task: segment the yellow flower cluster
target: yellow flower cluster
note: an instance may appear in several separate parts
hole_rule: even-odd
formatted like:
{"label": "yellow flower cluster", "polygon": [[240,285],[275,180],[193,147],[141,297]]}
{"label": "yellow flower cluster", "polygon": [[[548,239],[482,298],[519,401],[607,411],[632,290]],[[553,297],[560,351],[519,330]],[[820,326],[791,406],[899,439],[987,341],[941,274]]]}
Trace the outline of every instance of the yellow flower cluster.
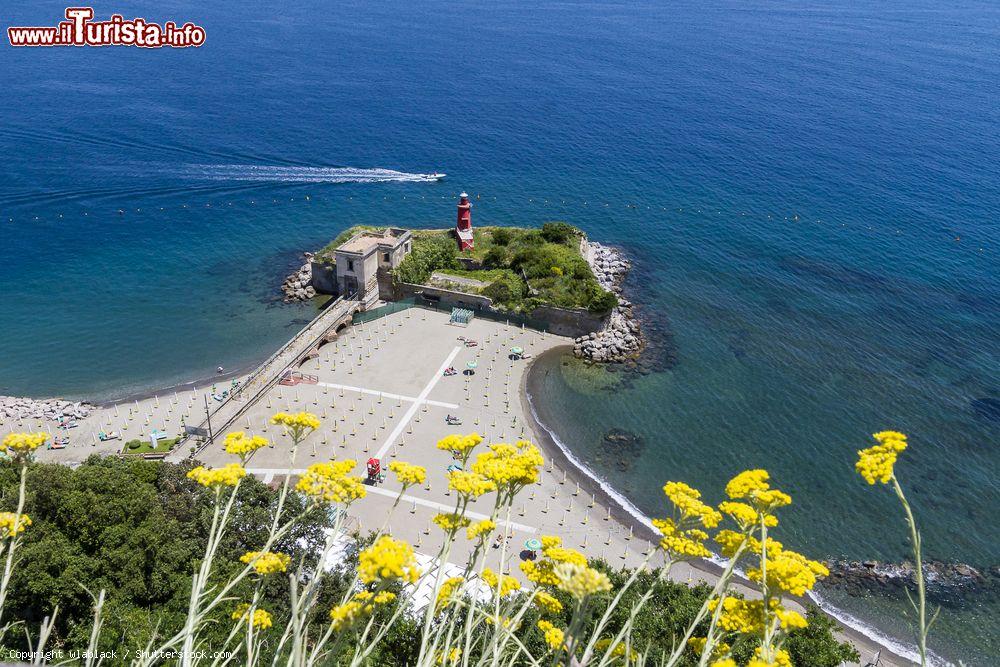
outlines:
{"label": "yellow flower cluster", "polygon": [[800,614],[793,610],[786,610],[779,607],[774,610],[774,614],[779,620],[781,628],[785,630],[801,629],[808,626],[807,620]]}
{"label": "yellow flower cluster", "polygon": [[719,531],[713,539],[720,545],[722,554],[729,558],[733,557],[736,553],[740,546],[745,540],[747,548],[758,553],[760,549],[760,543],[756,538],[731,530],[725,529]]}
{"label": "yellow flower cluster", "polygon": [[255,572],[260,575],[265,575],[285,572],[290,561],[290,556],[284,553],[268,552],[247,552],[239,559],[246,564],[251,564]]}
{"label": "yellow flower cluster", "polygon": [[404,541],[395,539],[387,535],[383,535],[377,539],[373,545],[359,554],[358,575],[362,582],[369,583],[378,580],[400,579],[406,582],[415,582],[420,577],[412,547]]}
{"label": "yellow flower cluster", "polygon": [[878,482],[885,484],[891,480],[894,472],[894,467],[898,454],[905,450],[907,446],[906,435],[895,431],[884,431],[872,435],[879,444],[858,452],[859,459],[856,464],[856,470],[871,486]]}
{"label": "yellow flower cluster", "polygon": [[232,432],[226,435],[224,443],[225,450],[227,453],[239,456],[244,459],[253,452],[268,445],[269,441],[263,437],[257,436],[248,437],[245,432]]}
{"label": "yellow flower cluster", "polygon": [[398,480],[404,487],[406,486],[423,484],[426,479],[426,468],[421,466],[416,465],[400,461],[394,461],[389,464],[389,470],[396,474]]}
{"label": "yellow flower cluster", "polygon": [[[719,504],[719,509],[733,519],[741,529],[745,530],[749,528],[757,526],[761,518],[760,513],[753,507],[745,503],[733,501],[725,501]],[[771,527],[777,526],[778,520],[776,516],[768,514],[763,517],[764,526]]]}
{"label": "yellow flower cluster", "polygon": [[462,652],[460,648],[456,647],[452,647],[441,652],[438,656],[436,661],[438,665],[458,665]]}
{"label": "yellow flower cluster", "polygon": [[495,484],[500,491],[514,493],[525,486],[535,483],[539,477],[539,470],[544,464],[544,460],[539,449],[528,440],[520,440],[516,444],[500,443],[490,445],[490,451],[479,454],[471,467],[472,471],[481,475]]}
{"label": "yellow flower cluster", "polygon": [[561,537],[545,535],[541,537],[543,560],[535,561],[523,561],[519,566],[529,580],[539,585],[557,586],[560,580],[555,571],[555,566],[560,563],[567,563],[586,568],[587,561],[585,556],[580,552],[570,548],[561,547]]}
{"label": "yellow flower cluster", "polygon": [[[691,637],[688,641],[688,646],[694,653],[699,656],[703,653],[708,639],[704,637]],[[711,652],[710,657],[715,658],[719,658],[727,654],[732,648],[724,642],[718,642],[713,645]]]}
{"label": "yellow flower cluster", "polygon": [[554,572],[558,580],[557,588],[576,598],[582,599],[588,596],[609,591],[611,587],[610,579],[605,574],[586,565],[582,566],[574,563],[562,562],[555,565]]}
{"label": "yellow flower cluster", "polygon": [[538,628],[543,632],[544,639],[547,645],[553,650],[559,650],[564,647],[565,639],[565,635],[563,630],[556,627],[550,622],[546,620],[539,620],[537,624]]}
{"label": "yellow flower cluster", "polygon": [[455,513],[438,513],[432,519],[433,523],[438,526],[448,534],[452,534],[461,528],[469,525],[472,521],[463,515]]}
{"label": "yellow flower cluster", "polygon": [[472,498],[476,498],[489,492],[496,491],[496,484],[492,481],[487,479],[478,473],[458,470],[448,473],[449,488],[464,496]]}
{"label": "yellow flower cluster", "polygon": [[451,577],[442,582],[441,586],[438,593],[435,605],[435,609],[439,611],[451,603],[455,594],[464,582],[464,577]]}
{"label": "yellow flower cluster", "polygon": [[365,611],[370,613],[373,609],[372,604],[389,604],[397,598],[396,594],[389,591],[382,591],[375,593],[364,590],[355,594],[352,599],[357,602],[366,604]]}
{"label": "yellow flower cluster", "polygon": [[830,572],[822,563],[808,559],[804,556],[796,552],[784,550],[780,542],[768,540],[767,553],[766,582],[762,582],[762,572],[760,568],[748,568],[746,573],[748,578],[758,583],[765,583],[770,588],[777,589],[798,596],[803,595],[814,587],[817,578],[827,576]]}
{"label": "yellow flower cluster", "polygon": [[713,528],[722,520],[722,515],[713,508],[700,500],[701,493],[697,490],[682,482],[667,482],[663,488],[664,493],[668,498],[681,512],[680,521],[690,518],[698,520],[704,527]]}
{"label": "yellow flower cluster", "polygon": [[544,613],[558,613],[562,611],[563,606],[559,600],[549,593],[539,589],[536,593],[534,601],[537,607]]}
{"label": "yellow flower cluster", "polygon": [[11,512],[0,512],[0,535],[4,539],[10,538],[18,534],[23,533],[27,526],[31,525],[31,518],[26,514],[19,514]]}
{"label": "yellow flower cluster", "polygon": [[[764,612],[762,600],[745,600],[728,597],[723,602],[718,624],[723,631],[745,634],[760,634],[764,627]],[[718,605],[718,599],[711,599],[709,603],[709,608],[713,613]]]}
{"label": "yellow flower cluster", "polygon": [[314,430],[319,428],[321,423],[318,417],[311,413],[305,411],[292,414],[292,413],[279,412],[272,416],[271,421],[272,424],[281,425],[297,433],[307,430]]}
{"label": "yellow flower cluster", "polygon": [[[251,619],[251,623],[254,629],[260,630],[264,630],[272,627],[273,623],[271,614],[265,610],[259,608],[254,610]],[[249,604],[241,603],[231,615],[232,620],[245,620],[249,610]]]}
{"label": "yellow flower cluster", "polygon": [[774,651],[774,656],[770,659],[763,658],[763,652],[761,647],[755,648],[755,656],[747,663],[747,667],[792,667],[792,662],[789,654],[784,649],[778,649]]}
{"label": "yellow flower cluster", "polygon": [[484,539],[496,529],[496,523],[489,519],[485,519],[469,526],[466,530],[466,535],[468,540]]}
{"label": "yellow flower cluster", "polygon": [[466,435],[451,434],[438,441],[436,447],[440,449],[464,456],[484,440],[477,432]]}
{"label": "yellow flower cluster", "polygon": [[699,557],[704,558],[711,556],[711,552],[704,546],[704,542],[708,537],[707,533],[697,528],[692,528],[685,530],[681,529],[672,519],[655,519],[651,521],[663,536],[660,543],[660,547],[677,559],[695,558]]}
{"label": "yellow flower cluster", "polygon": [[17,456],[29,454],[42,445],[50,438],[49,434],[44,432],[29,433],[25,432],[11,433],[5,436],[0,446],[0,451],[6,452],[14,456]]}
{"label": "yellow flower cluster", "polygon": [[202,486],[210,488],[220,488],[224,486],[235,487],[242,478],[246,476],[246,470],[239,463],[232,463],[220,468],[210,469],[200,466],[196,467],[187,473],[187,477],[195,481]]}
{"label": "yellow flower cluster", "polygon": [[306,472],[300,479],[295,489],[319,502],[349,504],[355,500],[365,497],[367,492],[360,478],[347,475],[356,467],[356,461],[352,459],[314,464],[309,466]]}
{"label": "yellow flower cluster", "polygon": [[360,601],[351,599],[343,604],[334,606],[330,612],[330,616],[332,627],[336,632],[352,625],[365,614],[365,604]]}
{"label": "yellow flower cluster", "polygon": [[[602,638],[595,643],[594,648],[597,653],[603,653],[607,654],[609,648],[612,640],[608,638]],[[626,656],[626,645],[620,641],[610,652],[610,657],[614,658]],[[635,661],[638,657],[638,653],[634,650],[629,650],[629,661]]]}
{"label": "yellow flower cluster", "polygon": [[756,469],[742,472],[732,479],[726,486],[726,493],[733,500],[748,498],[756,505],[758,510],[767,512],[791,503],[791,497],[787,494],[776,489],[771,489],[768,481],[770,477],[766,470]]}
{"label": "yellow flower cluster", "polygon": [[738,667],[738,665],[734,659],[730,658],[725,658],[725,659],[713,661],[710,665],[710,667]]}
{"label": "yellow flower cluster", "polygon": [[491,568],[485,567],[481,573],[481,577],[492,589],[497,590],[500,598],[504,597],[520,589],[520,583],[514,578],[508,575],[497,575]]}

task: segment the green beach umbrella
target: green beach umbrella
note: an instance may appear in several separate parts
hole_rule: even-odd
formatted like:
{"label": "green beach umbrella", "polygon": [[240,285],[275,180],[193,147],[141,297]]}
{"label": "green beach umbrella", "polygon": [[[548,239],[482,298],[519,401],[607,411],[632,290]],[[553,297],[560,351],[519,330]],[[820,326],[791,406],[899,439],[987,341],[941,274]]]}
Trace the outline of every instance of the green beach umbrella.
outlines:
{"label": "green beach umbrella", "polygon": [[525,548],[532,551],[536,551],[542,549],[542,544],[540,540],[536,538],[528,538],[524,544]]}

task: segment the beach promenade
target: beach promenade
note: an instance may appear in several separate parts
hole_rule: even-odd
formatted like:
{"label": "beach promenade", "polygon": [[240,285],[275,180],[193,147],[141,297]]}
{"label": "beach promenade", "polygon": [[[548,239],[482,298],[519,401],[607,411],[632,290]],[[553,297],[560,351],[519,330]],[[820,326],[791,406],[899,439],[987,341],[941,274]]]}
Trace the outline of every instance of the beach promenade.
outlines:
{"label": "beach promenade", "polygon": [[[615,503],[592,479],[575,468],[533,420],[525,395],[525,374],[531,362],[511,353],[516,347],[533,356],[570,344],[568,339],[478,317],[467,327],[452,325],[446,313],[411,307],[343,330],[297,368],[310,382],[287,387],[273,382],[277,375],[262,374],[244,399],[214,420],[235,419],[227,430],[241,430],[270,439],[271,445],[255,452],[245,466],[265,483],[278,483],[302,473],[311,463],[348,459],[358,461],[354,474],[364,476],[367,459],[378,458],[384,470],[395,459],[427,468],[427,485],[409,489],[401,496],[393,473],[387,473],[383,483],[367,486],[368,496],[352,505],[347,528],[364,533],[388,526],[389,532],[412,543],[425,560],[438,552],[444,534],[431,522],[435,513],[453,511],[456,496],[448,490],[446,474],[454,459],[435,445],[444,435],[478,432],[486,444],[528,439],[543,447],[546,463],[539,482],[521,492],[510,513],[496,522],[508,542],[504,549],[487,549],[487,565],[521,578],[518,566],[526,539],[558,534],[566,544],[615,567],[640,565],[657,540],[647,525]],[[200,423],[204,414],[204,389],[100,409],[78,428],[82,440],[64,450],[40,451],[41,460],[76,462],[95,452],[114,453],[123,444],[87,442],[87,430],[127,421],[128,433],[156,428],[171,433],[178,432],[181,417],[188,424]],[[323,426],[305,439],[292,459],[290,438],[267,420],[277,411],[304,411],[319,415]],[[675,565],[671,578],[685,583],[714,582],[719,568],[707,562]],[[237,461],[223,450],[223,434],[217,426],[216,439],[197,451],[197,459],[210,467]],[[463,566],[472,547],[461,532],[450,553],[450,563]],[[867,660],[881,647],[861,634],[845,631]],[[487,517],[492,509],[492,494],[486,494],[466,512],[473,520]],[[882,665],[909,665],[883,651]],[[186,445],[168,457],[179,462],[191,454]],[[651,566],[662,565],[662,556],[654,553]],[[268,373],[277,373],[285,364],[276,362]],[[459,426],[447,423],[448,416],[461,420]],[[463,339],[474,339],[477,344],[469,347]],[[752,597],[750,588],[736,586]]]}

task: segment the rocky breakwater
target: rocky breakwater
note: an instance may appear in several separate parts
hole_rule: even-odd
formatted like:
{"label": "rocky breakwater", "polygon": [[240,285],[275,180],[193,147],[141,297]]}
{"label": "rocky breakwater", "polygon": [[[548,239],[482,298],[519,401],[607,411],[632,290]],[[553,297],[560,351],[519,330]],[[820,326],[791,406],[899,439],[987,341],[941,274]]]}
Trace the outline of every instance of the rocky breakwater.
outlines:
{"label": "rocky breakwater", "polygon": [[306,252],[304,255],[306,261],[297,271],[286,277],[281,286],[284,297],[283,302],[288,303],[308,300],[316,296],[317,292],[312,285],[312,266],[311,261],[314,254]]}
{"label": "rocky breakwater", "polygon": [[643,348],[644,342],[639,323],[633,313],[632,303],[622,297],[622,286],[631,265],[620,250],[594,242],[587,242],[585,254],[600,285],[618,297],[618,304],[612,311],[603,329],[577,338],[574,342],[574,355],[579,358],[600,362],[625,362],[636,359]]}
{"label": "rocky breakwater", "polygon": [[[862,561],[834,560],[826,562],[831,574],[823,580],[824,585],[843,589],[852,595],[863,595],[871,593],[886,593],[904,596],[904,590],[916,591],[916,571],[912,562],[888,563],[872,560]],[[967,564],[936,561],[924,562],[923,572],[928,598],[940,605],[961,604],[961,598],[970,594],[996,596],[1000,590],[1000,566],[980,570]]]}
{"label": "rocky breakwater", "polygon": [[67,401],[59,399],[36,400],[27,398],[0,396],[0,421],[38,420],[54,422],[82,419],[92,413],[93,406],[87,403]]}

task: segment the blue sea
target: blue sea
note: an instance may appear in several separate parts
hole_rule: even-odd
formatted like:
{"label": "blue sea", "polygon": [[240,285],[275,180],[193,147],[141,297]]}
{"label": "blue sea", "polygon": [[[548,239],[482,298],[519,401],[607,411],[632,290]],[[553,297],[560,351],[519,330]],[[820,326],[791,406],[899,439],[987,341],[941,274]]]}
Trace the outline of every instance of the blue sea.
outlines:
{"label": "blue sea", "polygon": [[[119,0],[94,7],[100,19],[113,13],[204,25],[208,41],[199,49],[72,48],[0,50],[0,394],[111,399],[209,376],[219,364],[235,370],[261,360],[315,312],[315,305],[281,305],[277,285],[307,251],[357,223],[437,227],[452,224],[458,191],[473,194],[473,223],[534,225],[564,219],[627,251],[635,264],[628,288],[671,362],[634,378],[551,360],[539,414],[562,442],[645,513],[663,513],[662,480],[686,479],[717,501],[727,478],[745,467],[765,467],[796,502],[785,512],[780,539],[816,557],[902,560],[907,554],[905,525],[888,489],[868,487],[852,470],[856,452],[877,429],[900,429],[912,438],[898,470],[920,520],[927,556],[988,570],[1000,566],[1000,254],[1000,5],[973,0],[633,2],[439,1],[244,3]],[[949,599],[930,641],[936,655],[973,665],[1000,665],[1000,603],[993,592]],[[904,645],[911,643],[900,600],[823,589],[825,604]],[[7,7],[6,25],[55,25],[67,4],[37,0]],[[611,427],[636,433],[645,443],[624,462],[600,443]],[[420,175],[446,171],[440,183]]]}

